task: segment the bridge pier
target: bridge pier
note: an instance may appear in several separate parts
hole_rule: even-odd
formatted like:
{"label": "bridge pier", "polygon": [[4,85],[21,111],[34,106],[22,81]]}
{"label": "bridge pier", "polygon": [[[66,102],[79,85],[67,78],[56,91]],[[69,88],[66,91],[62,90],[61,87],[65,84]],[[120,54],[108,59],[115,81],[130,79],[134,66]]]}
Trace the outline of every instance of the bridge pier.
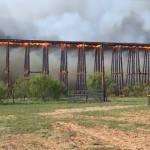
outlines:
{"label": "bridge pier", "polygon": [[61,45],[61,57],[60,66],[59,79],[60,81],[66,88],[68,91],[68,67],[67,52],[67,48],[66,44],[62,44],[64,45]]}
{"label": "bridge pier", "polygon": [[122,56],[122,53],[121,46],[117,46],[119,47],[114,47],[113,51],[112,52],[112,56],[111,71],[111,76],[112,78],[116,84],[116,94],[119,95],[121,94],[122,89],[124,85],[123,72]]}
{"label": "bridge pier", "polygon": [[78,57],[77,72],[76,86],[76,90],[85,90],[87,89],[86,84],[86,61],[85,50],[84,45],[80,46],[78,48]]}
{"label": "bridge pier", "polygon": [[126,85],[134,86],[136,83],[141,83],[141,77],[140,66],[139,51],[137,47],[134,48],[136,49],[130,49],[128,55],[128,61],[127,68],[126,81]]}
{"label": "bridge pier", "polygon": [[143,73],[142,79],[142,83],[146,83],[146,84],[150,85],[150,50],[148,49],[146,49],[145,51],[144,60],[143,67],[143,71],[142,75]]}
{"label": "bridge pier", "polygon": [[8,42],[6,46],[6,66],[5,70],[6,82],[6,86],[9,87],[10,87],[10,55],[9,42]]}
{"label": "bridge pier", "polygon": [[94,69],[94,73],[102,73],[103,69],[104,55],[103,51],[102,46],[98,47],[97,47],[95,51],[95,58]]}
{"label": "bridge pier", "polygon": [[24,77],[26,77],[30,76],[30,50],[29,45],[28,43],[25,47],[24,54]]}
{"label": "bridge pier", "polygon": [[42,70],[42,74],[47,75],[49,75],[49,53],[48,46],[44,45],[46,46],[43,46],[43,59]]}

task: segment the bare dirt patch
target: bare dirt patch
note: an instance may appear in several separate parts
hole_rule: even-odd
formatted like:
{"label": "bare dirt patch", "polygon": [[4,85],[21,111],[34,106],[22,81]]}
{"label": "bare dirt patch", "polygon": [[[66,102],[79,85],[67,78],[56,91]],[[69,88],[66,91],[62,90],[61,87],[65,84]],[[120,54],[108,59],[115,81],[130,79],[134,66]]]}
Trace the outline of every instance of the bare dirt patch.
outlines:
{"label": "bare dirt patch", "polygon": [[52,149],[54,150],[65,149],[67,147],[65,143],[59,143],[49,138],[43,138],[37,135],[30,134],[26,134],[24,135],[20,135],[6,136],[1,138],[0,141],[0,150],[48,150]]}
{"label": "bare dirt patch", "polygon": [[[77,139],[72,140],[72,142],[77,146],[75,147],[82,148],[88,146],[90,146],[94,140],[96,144],[100,144],[102,143],[106,145],[110,145],[116,147],[117,149],[124,150],[146,150],[150,149],[150,135],[140,133],[128,132],[123,132],[119,130],[110,129],[104,128],[87,128],[76,125],[78,124],[70,123],[66,123],[58,122],[54,124],[54,128],[58,130],[62,130],[66,132],[70,131],[74,131],[75,132],[79,135]],[[91,139],[95,139],[92,141],[91,143]]]}
{"label": "bare dirt patch", "polygon": [[70,113],[77,113],[81,112],[94,111],[105,111],[115,109],[121,109],[133,107],[137,107],[135,106],[105,106],[101,107],[90,107],[82,108],[68,109],[63,109],[55,110],[54,112],[46,113],[39,113],[39,115],[50,116],[55,116],[59,117],[63,115],[64,116],[65,114],[65,116],[69,114]]}

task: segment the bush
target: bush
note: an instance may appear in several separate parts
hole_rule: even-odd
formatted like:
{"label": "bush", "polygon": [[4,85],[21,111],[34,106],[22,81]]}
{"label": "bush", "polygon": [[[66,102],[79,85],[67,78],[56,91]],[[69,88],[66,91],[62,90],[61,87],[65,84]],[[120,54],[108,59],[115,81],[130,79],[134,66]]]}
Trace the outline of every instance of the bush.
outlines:
{"label": "bush", "polygon": [[137,97],[139,97],[146,96],[147,90],[147,84],[136,84],[136,85],[132,87],[128,85],[129,86],[125,86],[122,90],[123,95],[127,97],[128,96],[134,97],[132,96]]}
{"label": "bush", "polygon": [[51,90],[50,88],[51,94],[51,98],[55,99],[59,99],[61,95],[63,95],[67,94],[67,92],[66,88],[61,84],[62,83],[57,80],[52,80],[51,85]]}
{"label": "bush", "polygon": [[110,84],[106,86],[107,94],[107,95],[111,96],[109,95],[116,95],[117,94],[116,91],[116,85],[113,81],[112,83],[108,83]]}
{"label": "bush", "polygon": [[30,79],[31,78],[27,77],[26,78],[21,76],[19,77],[18,78],[15,83],[14,86],[14,91],[15,97],[24,98],[25,101],[25,98],[29,96],[30,94],[30,88],[29,90],[30,84]]}
{"label": "bush", "polygon": [[[93,75],[89,75],[88,82],[87,80],[87,85],[88,89],[92,89],[96,90],[97,89],[101,89],[102,87],[102,74],[101,73],[97,73]],[[105,85],[107,90],[107,94],[110,95],[111,94],[115,94],[116,90],[116,85],[114,81],[112,80],[110,76],[106,76],[105,74]]]}
{"label": "bush", "polygon": [[4,99],[6,98],[8,93],[8,89],[3,82],[0,82],[0,103],[3,103]]}
{"label": "bush", "polygon": [[20,76],[16,81],[14,85],[14,91],[15,97],[22,98],[25,100],[26,97],[31,98],[35,98],[37,99],[42,98],[43,101],[47,101],[49,97],[50,98],[55,99],[59,99],[62,94],[66,94],[66,89],[58,80],[54,80],[48,75],[35,75],[37,76],[27,77],[25,78]]}
{"label": "bush", "polygon": [[141,96],[139,97],[143,96],[146,96],[147,88],[147,84],[135,84],[137,85],[133,86],[132,90],[133,89],[134,96],[138,97]]}
{"label": "bush", "polygon": [[[128,85],[124,87],[123,88],[121,92],[124,95],[122,96],[129,97],[127,96],[134,97],[132,96],[136,97],[139,97],[146,96],[147,90],[147,84],[139,84],[137,83],[136,85],[132,87]],[[98,89],[102,88],[102,75],[101,73],[97,73],[93,75],[89,75],[89,80],[88,78],[87,85],[88,89]],[[107,94],[110,96],[112,95],[116,95],[117,93],[116,88],[117,90],[115,82],[113,81],[111,77],[106,75],[105,78],[105,85],[107,90]]]}
{"label": "bush", "polygon": [[31,77],[30,82],[30,92],[33,97],[40,98],[38,97],[42,98],[43,101],[45,101],[49,98],[53,98],[53,99],[57,98],[57,99],[59,98],[61,94],[65,94],[65,90],[66,91],[64,86],[57,80],[52,80],[52,78],[48,75],[36,75],[38,76]]}
{"label": "bush", "polygon": [[122,93],[125,97],[129,96],[132,91],[132,87],[128,85],[126,86],[122,89]]}

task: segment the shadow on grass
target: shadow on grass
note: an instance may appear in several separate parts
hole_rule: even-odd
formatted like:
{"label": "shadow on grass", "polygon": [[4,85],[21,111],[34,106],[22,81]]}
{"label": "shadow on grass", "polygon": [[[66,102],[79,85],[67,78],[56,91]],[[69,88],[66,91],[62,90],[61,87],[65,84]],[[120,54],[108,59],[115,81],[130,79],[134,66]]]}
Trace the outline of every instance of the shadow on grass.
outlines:
{"label": "shadow on grass", "polygon": [[14,102],[11,100],[6,101],[2,103],[0,103],[0,105],[28,105],[41,104],[39,105],[43,104],[45,105],[46,104],[52,104],[50,103],[55,104],[61,104],[68,103],[66,99],[60,99],[56,100],[50,100],[46,101],[38,100],[24,100],[26,101],[20,100],[15,100]]}
{"label": "shadow on grass", "polygon": [[49,103],[56,104],[65,104],[63,103],[70,104],[97,104],[95,103],[100,104],[107,104],[105,105],[110,104],[110,105],[112,104],[121,105],[119,104],[132,105],[146,104],[147,102],[146,98],[118,98],[120,97],[112,98],[110,96],[106,102],[89,102],[89,103],[85,101],[84,102],[68,103],[68,100],[66,99],[50,99],[46,101],[44,101],[41,99],[27,99],[24,101],[25,100],[15,99],[15,101],[11,100],[13,99],[7,100],[6,100],[2,103],[0,103],[0,105],[25,105],[40,104],[51,104]]}

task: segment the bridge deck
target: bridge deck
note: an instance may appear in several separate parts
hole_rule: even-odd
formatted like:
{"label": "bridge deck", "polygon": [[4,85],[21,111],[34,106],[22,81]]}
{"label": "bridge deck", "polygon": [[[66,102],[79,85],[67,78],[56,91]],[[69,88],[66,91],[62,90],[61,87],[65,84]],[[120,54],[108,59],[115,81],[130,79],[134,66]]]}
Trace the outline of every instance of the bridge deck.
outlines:
{"label": "bridge deck", "polygon": [[92,42],[76,41],[54,41],[38,40],[31,40],[15,39],[0,39],[0,45],[7,45],[9,42],[9,45],[27,45],[27,44],[36,46],[51,45],[59,45],[57,46],[64,44],[68,45],[69,46],[80,46],[84,45],[84,47],[88,47],[101,46],[108,48],[112,47],[116,47],[121,46],[121,47],[126,49],[127,48],[133,48],[137,47],[142,49],[143,48],[148,48],[149,50],[150,46],[150,42],[149,44],[147,43],[121,43],[105,42]]}

